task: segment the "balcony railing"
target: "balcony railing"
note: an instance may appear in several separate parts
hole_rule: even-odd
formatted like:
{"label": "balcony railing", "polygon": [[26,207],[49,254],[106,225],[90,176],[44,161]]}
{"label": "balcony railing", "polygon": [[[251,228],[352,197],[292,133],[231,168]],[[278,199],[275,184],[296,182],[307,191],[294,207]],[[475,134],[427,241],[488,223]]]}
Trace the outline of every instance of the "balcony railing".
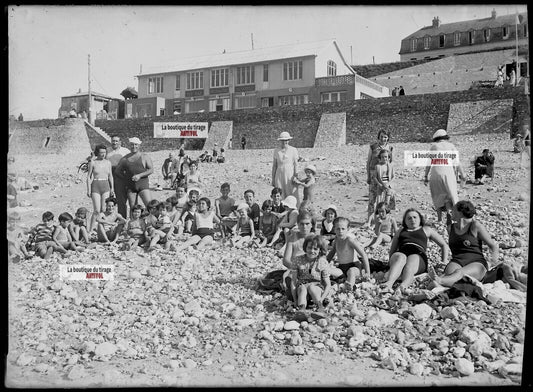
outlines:
{"label": "balcony railing", "polygon": [[383,92],[383,87],[380,85],[362,77],[358,75],[355,75],[356,81],[356,83],[360,84],[377,91],[379,92]]}
{"label": "balcony railing", "polygon": [[335,76],[316,78],[315,81],[315,86],[317,87],[334,86],[355,85],[355,75],[343,75],[341,76]]}

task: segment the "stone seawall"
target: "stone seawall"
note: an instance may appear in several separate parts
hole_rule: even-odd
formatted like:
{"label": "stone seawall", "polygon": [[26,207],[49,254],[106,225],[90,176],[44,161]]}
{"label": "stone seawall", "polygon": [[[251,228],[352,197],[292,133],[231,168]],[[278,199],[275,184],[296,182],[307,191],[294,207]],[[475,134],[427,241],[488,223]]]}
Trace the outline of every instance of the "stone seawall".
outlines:
{"label": "stone seawall", "polygon": [[[193,113],[152,118],[116,120],[95,120],[97,125],[110,135],[117,134],[124,139],[135,136],[143,139],[143,150],[148,151],[177,148],[179,139],[153,139],[153,122],[165,121],[186,122],[209,122],[209,126],[214,121],[233,121],[233,148],[240,149],[240,139],[244,134],[248,140],[247,148],[274,148],[277,144],[277,137],[281,131],[288,131],[294,138],[291,144],[297,147],[313,147],[322,113],[346,113],[346,144],[366,144],[374,141],[379,130],[384,129],[391,133],[392,141],[415,142],[429,141],[434,130],[447,127],[450,104],[481,100],[510,99],[514,100],[511,135],[524,123],[530,121],[529,104],[522,87],[513,88],[469,90],[443,93],[358,100],[345,102],[264,108],[203,113]],[[198,141],[189,144],[199,149],[203,147],[203,142]]]}

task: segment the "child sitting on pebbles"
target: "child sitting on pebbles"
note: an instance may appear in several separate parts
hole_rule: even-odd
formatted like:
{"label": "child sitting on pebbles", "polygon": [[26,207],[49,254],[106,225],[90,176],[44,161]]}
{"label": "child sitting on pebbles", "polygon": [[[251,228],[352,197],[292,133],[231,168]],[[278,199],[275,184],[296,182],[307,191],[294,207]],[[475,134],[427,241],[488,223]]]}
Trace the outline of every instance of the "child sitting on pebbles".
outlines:
{"label": "child sitting on pebbles", "polygon": [[388,207],[385,202],[381,202],[377,204],[375,213],[374,214],[374,228],[376,237],[375,237],[368,243],[362,246],[365,248],[369,247],[371,251],[382,243],[389,244],[397,231],[397,224],[395,220],[392,216]]}
{"label": "child sitting on pebbles", "polygon": [[240,203],[237,208],[237,212],[239,217],[237,221],[236,225],[234,229],[234,235],[231,241],[232,245],[238,248],[251,243],[255,236],[255,233],[253,221],[248,215],[249,207],[247,203]]}
{"label": "child sitting on pebbles", "polygon": [[319,312],[324,311],[324,301],[328,297],[331,286],[330,279],[329,264],[325,256],[327,252],[327,241],[320,235],[311,234],[306,237],[303,244],[304,254],[294,257],[291,275],[291,291],[299,310],[302,311],[307,308],[307,298],[308,294],[317,307]]}

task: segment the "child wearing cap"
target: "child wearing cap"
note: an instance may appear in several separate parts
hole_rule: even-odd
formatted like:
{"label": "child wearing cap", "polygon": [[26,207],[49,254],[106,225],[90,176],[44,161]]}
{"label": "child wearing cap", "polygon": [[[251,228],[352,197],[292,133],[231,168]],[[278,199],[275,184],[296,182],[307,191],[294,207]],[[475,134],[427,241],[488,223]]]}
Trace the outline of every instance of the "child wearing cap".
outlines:
{"label": "child wearing cap", "polygon": [[255,236],[254,224],[252,218],[248,214],[250,208],[247,203],[242,203],[237,206],[237,212],[239,217],[235,226],[234,231],[234,235],[230,243],[235,247],[239,248],[245,245],[251,244],[251,242]]}
{"label": "child wearing cap", "polygon": [[73,241],[78,242],[78,241],[83,242],[88,245],[90,241],[87,227],[87,219],[88,209],[84,207],[80,207],[76,212],[74,218],[68,227],[68,229]]}
{"label": "child wearing cap", "polygon": [[292,183],[303,187],[303,200],[312,203],[314,200],[314,190],[316,182],[316,167],[311,164],[306,166],[304,170],[306,177],[302,179],[294,178]]}
{"label": "child wearing cap", "polygon": [[324,220],[322,220],[320,234],[328,241],[328,245],[331,246],[335,237],[335,233],[333,221],[337,217],[337,213],[336,206],[330,205],[324,210],[323,214]]}

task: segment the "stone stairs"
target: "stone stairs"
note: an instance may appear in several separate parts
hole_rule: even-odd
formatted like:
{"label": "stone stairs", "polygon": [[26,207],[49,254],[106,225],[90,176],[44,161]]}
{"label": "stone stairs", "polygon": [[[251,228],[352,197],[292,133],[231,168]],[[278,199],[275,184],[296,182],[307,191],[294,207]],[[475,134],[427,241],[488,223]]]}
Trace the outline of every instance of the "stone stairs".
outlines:
{"label": "stone stairs", "polygon": [[324,147],[338,147],[346,144],[346,112],[340,113],[326,113],[322,114],[315,139],[313,148]]}
{"label": "stone stairs", "polygon": [[87,121],[84,121],[86,131],[92,148],[99,144],[103,144],[107,146],[111,145],[111,137],[103,130],[99,127],[94,126]]}
{"label": "stone stairs", "polygon": [[509,131],[512,123],[513,109],[513,99],[503,99],[501,100],[489,100],[459,103],[451,104],[450,107],[447,128],[448,132],[452,135],[460,135],[474,133],[504,132]]}
{"label": "stone stairs", "polygon": [[218,148],[224,148],[226,151],[230,146],[230,139],[232,138],[233,130],[233,121],[215,121],[212,122],[208,133],[208,137],[204,144],[203,150],[211,151],[216,143]]}

